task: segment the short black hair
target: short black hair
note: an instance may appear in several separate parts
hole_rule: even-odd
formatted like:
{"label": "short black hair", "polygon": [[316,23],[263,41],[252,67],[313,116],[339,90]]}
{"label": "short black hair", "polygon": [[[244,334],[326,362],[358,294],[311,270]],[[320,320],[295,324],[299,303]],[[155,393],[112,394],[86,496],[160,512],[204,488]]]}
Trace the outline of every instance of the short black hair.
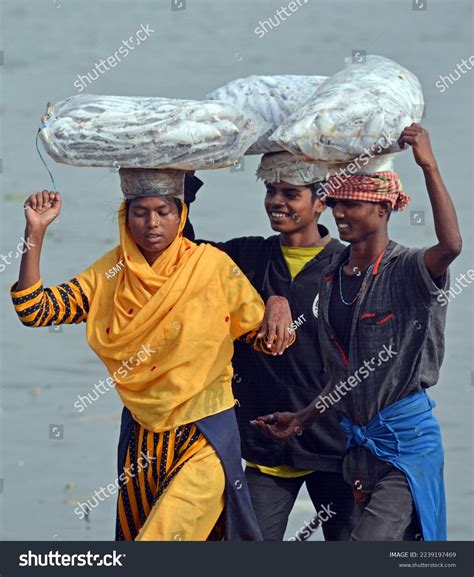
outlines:
{"label": "short black hair", "polygon": [[180,218],[181,217],[182,211],[183,206],[181,200],[177,197],[173,196],[174,201],[178,210],[178,214]]}
{"label": "short black hair", "polygon": [[391,204],[388,208],[387,213],[387,222],[388,222],[391,216],[393,210],[391,206]]}
{"label": "short black hair", "polygon": [[306,186],[311,190],[313,203],[316,199],[322,200],[326,194],[324,186],[326,182],[327,181],[322,181],[318,182],[312,183]]}

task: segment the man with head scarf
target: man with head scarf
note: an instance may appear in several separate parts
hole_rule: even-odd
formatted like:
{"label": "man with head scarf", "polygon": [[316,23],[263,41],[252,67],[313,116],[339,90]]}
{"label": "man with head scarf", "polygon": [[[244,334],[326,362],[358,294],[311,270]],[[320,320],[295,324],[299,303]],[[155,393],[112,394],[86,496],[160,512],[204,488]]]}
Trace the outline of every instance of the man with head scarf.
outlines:
{"label": "man with head scarf", "polygon": [[417,123],[403,130],[399,140],[400,148],[411,145],[416,163],[422,168],[433,212],[437,243],[429,248],[417,249],[403,246],[388,238],[387,222],[393,210],[404,210],[410,199],[403,190],[398,174],[389,172],[349,176],[342,181],[330,178],[325,188],[341,238],[350,245],[326,271],[320,294],[320,343],[329,373],[329,385],[303,411],[278,413],[261,417],[253,423],[256,429],[266,433],[275,441],[282,442],[310,427],[329,413],[339,413],[349,448],[344,463],[345,479],[355,487],[361,517],[351,536],[352,540],[446,540],[446,523],[443,472],[443,451],[439,426],[431,410],[435,405],[425,391],[437,383],[444,354],[444,334],[446,307],[440,298],[449,285],[449,264],[460,254],[462,242],[454,206],[440,174],[427,131]]}

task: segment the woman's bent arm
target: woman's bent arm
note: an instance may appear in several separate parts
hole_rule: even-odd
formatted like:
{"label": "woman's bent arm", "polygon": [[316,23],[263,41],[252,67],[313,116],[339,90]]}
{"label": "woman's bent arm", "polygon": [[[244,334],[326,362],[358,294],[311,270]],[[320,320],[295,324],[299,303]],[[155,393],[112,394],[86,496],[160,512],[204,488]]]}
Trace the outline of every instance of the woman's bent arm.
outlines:
{"label": "woman's bent arm", "polygon": [[59,193],[43,190],[42,192],[30,195],[24,205],[26,222],[25,235],[24,237],[29,244],[25,245],[20,266],[19,279],[16,285],[16,290],[20,291],[33,286],[40,280],[40,259],[43,242],[47,227],[56,219],[60,212],[61,204]]}
{"label": "woman's bent arm", "polygon": [[29,196],[24,206],[26,222],[25,236],[26,240],[21,262],[18,282],[14,284],[10,292],[15,309],[22,323],[26,326],[36,327],[54,325],[65,323],[78,323],[86,320],[89,307],[88,300],[78,280],[74,278],[67,283],[43,289],[40,270],[40,263],[41,251],[47,227],[56,219],[60,212],[61,204],[59,193],[44,191]]}

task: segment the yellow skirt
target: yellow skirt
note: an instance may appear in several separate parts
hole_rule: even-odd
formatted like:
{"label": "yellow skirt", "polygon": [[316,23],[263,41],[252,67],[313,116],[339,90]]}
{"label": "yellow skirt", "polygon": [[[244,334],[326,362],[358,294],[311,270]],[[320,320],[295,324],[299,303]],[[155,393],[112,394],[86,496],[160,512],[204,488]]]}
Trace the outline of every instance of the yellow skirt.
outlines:
{"label": "yellow skirt", "polygon": [[128,446],[124,470],[120,477],[121,485],[118,499],[116,540],[159,541],[200,541],[222,539],[222,524],[218,523],[224,508],[225,476],[220,460],[212,447],[194,424],[183,425],[172,431],[157,433],[146,430],[135,421]]}

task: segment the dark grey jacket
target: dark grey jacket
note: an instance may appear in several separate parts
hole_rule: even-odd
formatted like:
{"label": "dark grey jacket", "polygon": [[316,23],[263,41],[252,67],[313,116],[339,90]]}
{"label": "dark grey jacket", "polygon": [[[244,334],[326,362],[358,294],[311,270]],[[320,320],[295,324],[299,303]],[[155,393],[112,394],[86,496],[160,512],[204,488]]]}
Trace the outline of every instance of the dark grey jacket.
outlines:
{"label": "dark grey jacket", "polygon": [[325,273],[320,295],[320,320],[319,335],[321,348],[329,373],[329,377],[334,387],[338,385],[340,399],[334,403],[335,396],[327,401],[327,405],[335,404],[337,410],[359,424],[365,424],[384,408],[405,396],[436,384],[444,354],[444,333],[446,317],[446,309],[437,298],[449,284],[449,272],[435,283],[431,278],[424,262],[424,256],[427,249],[407,248],[391,240],[379,263],[375,266],[355,307],[352,321],[349,354],[347,359],[329,323],[329,305],[332,288],[337,279],[339,265],[349,257],[349,246]]}
{"label": "dark grey jacket", "polygon": [[[333,390],[330,396],[316,405],[321,411],[332,406],[331,412],[341,416],[346,415],[356,424],[364,425],[380,411],[400,399],[437,383],[444,354],[444,332],[447,308],[442,305],[443,299],[437,299],[449,285],[449,273],[433,282],[424,262],[425,249],[407,248],[391,240],[380,261],[375,267],[355,308],[352,322],[349,354],[347,359],[329,323],[329,304],[331,292],[338,279],[338,267],[349,257],[349,246],[326,272],[320,294],[320,329],[319,334],[322,352],[329,372]],[[378,480],[391,470],[393,466],[378,459],[363,446],[350,449],[344,460],[343,471],[345,480],[354,488],[366,493],[372,492]]]}

